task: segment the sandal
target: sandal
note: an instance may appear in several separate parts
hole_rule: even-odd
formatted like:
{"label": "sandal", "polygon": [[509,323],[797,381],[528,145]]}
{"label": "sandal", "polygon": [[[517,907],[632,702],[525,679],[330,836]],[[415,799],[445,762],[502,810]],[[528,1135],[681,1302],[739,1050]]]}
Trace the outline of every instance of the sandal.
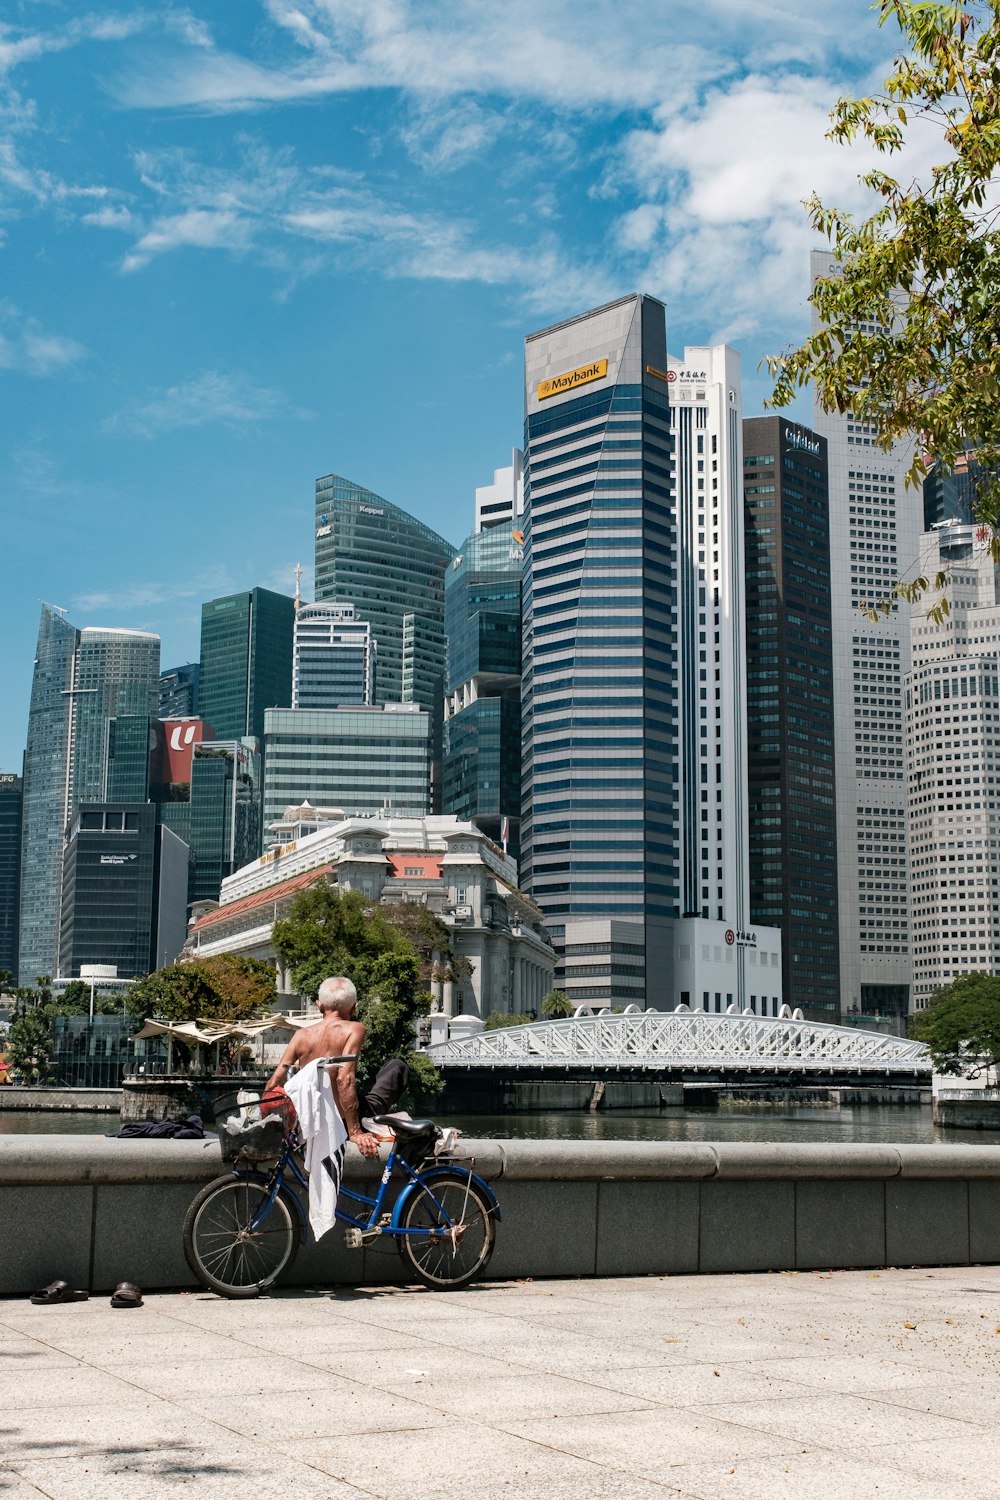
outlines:
{"label": "sandal", "polygon": [[30,1300],[32,1304],[41,1305],[61,1304],[88,1300],[89,1294],[86,1290],[76,1290],[63,1280],[57,1280],[32,1294]]}
{"label": "sandal", "polygon": [[114,1308],[137,1308],[143,1305],[141,1290],[137,1285],[131,1283],[123,1282],[118,1284],[109,1304]]}

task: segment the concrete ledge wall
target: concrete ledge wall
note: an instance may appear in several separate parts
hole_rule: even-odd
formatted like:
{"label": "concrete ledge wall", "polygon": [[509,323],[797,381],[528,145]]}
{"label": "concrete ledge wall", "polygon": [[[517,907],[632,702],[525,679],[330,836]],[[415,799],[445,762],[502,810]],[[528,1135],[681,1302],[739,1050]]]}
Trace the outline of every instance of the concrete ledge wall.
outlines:
{"label": "concrete ledge wall", "polygon": [[[676,1274],[1000,1262],[1000,1146],[762,1145],[690,1143],[462,1142],[497,1192],[503,1215],[490,1273],[492,1277]],[[193,1285],[181,1244],[183,1216],[200,1186],[223,1171],[217,1142],[118,1140],[86,1136],[0,1136],[0,1295],[22,1295],[58,1277],[99,1292],[130,1279],[147,1288]],[[302,1246],[291,1284],[360,1284],[403,1280],[403,1267],[392,1244],[349,1252],[337,1228],[320,1243]],[[375,1184],[377,1169],[350,1148],[346,1170],[347,1181]]]}

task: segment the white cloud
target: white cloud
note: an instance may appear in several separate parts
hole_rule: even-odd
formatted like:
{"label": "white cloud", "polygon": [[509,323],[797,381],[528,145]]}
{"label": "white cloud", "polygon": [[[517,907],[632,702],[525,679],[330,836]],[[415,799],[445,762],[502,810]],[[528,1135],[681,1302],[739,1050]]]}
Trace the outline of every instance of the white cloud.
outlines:
{"label": "white cloud", "polygon": [[285,398],[280,392],[254,385],[242,376],[209,370],[184,383],[154,390],[130,403],[104,423],[105,430],[152,438],[161,432],[220,423],[232,428],[254,426],[280,415],[304,417],[307,413],[291,411]]}
{"label": "white cloud", "polygon": [[22,313],[12,304],[0,301],[0,370],[16,371],[38,377],[45,377],[60,373],[86,357],[87,351],[84,346],[68,336],[46,332],[35,319]]}
{"label": "white cloud", "polygon": [[106,586],[76,595],[71,601],[71,609],[75,614],[84,616],[96,613],[119,613],[160,606],[190,599],[207,599],[229,593],[233,586],[231,574],[224,564],[203,570],[193,577],[189,575],[177,580],[133,581],[109,582]]}

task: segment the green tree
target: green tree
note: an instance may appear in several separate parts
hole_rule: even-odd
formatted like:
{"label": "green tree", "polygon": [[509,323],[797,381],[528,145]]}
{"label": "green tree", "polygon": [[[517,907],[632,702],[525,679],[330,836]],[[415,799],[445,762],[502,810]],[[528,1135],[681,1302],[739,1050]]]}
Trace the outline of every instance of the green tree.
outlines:
{"label": "green tree", "polygon": [[946,1074],[961,1074],[975,1078],[1000,1061],[1000,976],[972,971],[934,992],[923,1010],[915,1013],[909,1018],[908,1035],[928,1045],[936,1071]]}
{"label": "green tree", "polygon": [[[873,426],[883,450],[905,435],[921,434],[907,481],[918,485],[930,458],[950,467],[973,448],[986,477],[976,500],[983,542],[1000,561],[1000,339],[1000,230],[991,180],[1000,162],[1000,0],[942,3],[938,0],[878,0],[879,24],[898,24],[904,44],[880,95],[837,102],[828,138],[847,145],[862,137],[888,160],[903,151],[916,126],[923,140],[933,130],[940,143],[940,159],[923,183],[878,167],[860,178],[879,200],[875,212],[862,221],[813,197],[806,204],[813,226],[829,240],[837,272],[814,283],[811,299],[822,327],[799,348],[765,361],[777,381],[770,404],[785,407],[800,387],[812,384],[825,411],[849,412]],[[915,598],[929,586],[925,577],[905,578],[870,611],[887,613],[896,597]],[[949,611],[944,598],[928,612],[938,620]],[[948,578],[940,573],[932,586],[943,589]]]}
{"label": "green tree", "polygon": [[544,996],[541,1003],[541,1011],[543,1015],[551,1019],[568,1017],[574,1015],[575,1005],[563,990],[553,989]]}
{"label": "green tree", "polygon": [[22,1083],[34,1084],[46,1082],[52,1070],[50,1054],[51,1042],[51,1021],[42,1008],[33,1005],[11,1021],[5,1048],[8,1062],[12,1071]]}
{"label": "green tree", "polygon": [[8,992],[12,985],[15,976],[11,970],[6,968],[0,968],[0,994]]}
{"label": "green tree", "polygon": [[204,1019],[219,1021],[236,1021],[257,1015],[273,1006],[276,999],[274,970],[268,964],[236,954],[222,954],[188,963],[168,965],[135,982],[127,994],[128,1015],[139,1021],[148,1017],[174,1023]]}
{"label": "green tree", "polygon": [[538,1018],[535,1012],[513,1013],[494,1012],[490,1013],[484,1020],[484,1030],[488,1031],[515,1026],[519,1026],[534,1023]]}
{"label": "green tree", "polygon": [[366,1036],[359,1071],[363,1087],[389,1058],[401,1057],[411,1069],[410,1095],[414,1103],[431,1098],[443,1089],[441,1075],[424,1053],[416,1052],[414,1025],[430,1011],[431,997],[421,982],[426,965],[410,939],[386,915],[387,909],[371,903],[356,891],[341,892],[323,881],[296,895],[287,917],[274,924],[273,939],[276,952],[290,970],[297,992],[314,999],[324,978],[341,974],[353,980],[359,995],[359,1017],[366,1025]]}

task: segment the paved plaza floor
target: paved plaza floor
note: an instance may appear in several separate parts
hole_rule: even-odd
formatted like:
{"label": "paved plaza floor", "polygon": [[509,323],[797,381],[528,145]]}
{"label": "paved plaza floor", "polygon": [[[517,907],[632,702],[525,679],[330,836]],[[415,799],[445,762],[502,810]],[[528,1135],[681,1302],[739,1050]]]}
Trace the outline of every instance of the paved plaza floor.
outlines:
{"label": "paved plaza floor", "polygon": [[37,1307],[22,1299],[0,1300],[0,1497],[4,1500],[154,1500],[183,1488],[195,1496],[277,1500],[445,1497],[470,1500],[660,1500],[664,1497],[765,1497],[769,1500],[852,1500],[883,1495],[915,1500],[994,1500],[1000,1491],[1000,1267],[484,1284],[450,1295],[398,1288],[293,1291],[243,1303],[194,1292],[151,1294],[139,1310],[112,1310],[106,1297],[68,1306]]}

